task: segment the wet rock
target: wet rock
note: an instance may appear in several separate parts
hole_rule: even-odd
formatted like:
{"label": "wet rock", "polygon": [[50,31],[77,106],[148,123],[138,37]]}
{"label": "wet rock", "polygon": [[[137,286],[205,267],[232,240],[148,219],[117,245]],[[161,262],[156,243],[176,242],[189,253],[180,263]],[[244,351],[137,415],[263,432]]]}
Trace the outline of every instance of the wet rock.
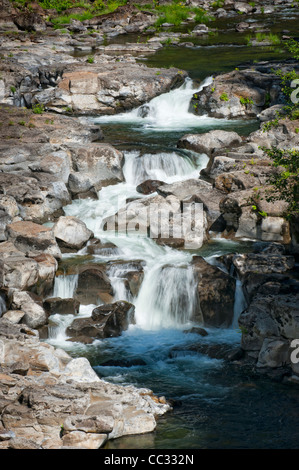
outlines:
{"label": "wet rock", "polygon": [[293,256],[287,256],[279,254],[272,254],[267,252],[265,253],[255,253],[241,254],[235,255],[232,259],[233,264],[235,267],[239,276],[244,277],[245,274],[252,273],[262,274],[277,273],[282,274],[287,272],[294,268],[295,264],[295,260]]}
{"label": "wet rock", "polygon": [[100,241],[102,240],[97,239],[93,239],[88,242],[88,244],[86,248],[88,253],[93,255],[108,256],[116,254],[120,253],[118,247],[114,244],[110,242],[104,243]]}
{"label": "wet rock", "polygon": [[53,227],[53,233],[62,251],[66,252],[74,250],[80,250],[87,242],[93,236],[93,232],[87,228],[85,223],[75,217],[71,216],[61,216],[58,220]]}
{"label": "wet rock", "polygon": [[80,305],[78,301],[77,300],[72,298],[64,299],[58,297],[55,297],[51,298],[47,298],[43,303],[43,307],[48,315],[52,315],[57,313],[60,314],[70,314],[75,315],[79,313],[79,309]]}
{"label": "wet rock", "polygon": [[122,332],[127,329],[130,323],[134,322],[134,306],[128,302],[120,301],[113,304],[109,304],[103,305],[94,309],[90,318],[77,319],[66,329],[67,334],[74,339],[79,336],[81,341],[82,341],[85,335],[89,341],[90,338],[95,339],[100,339],[110,337],[120,336]]}
{"label": "wet rock", "polygon": [[208,334],[206,330],[202,328],[198,327],[193,327],[187,330],[182,331],[187,334],[189,333],[194,334],[199,334],[201,336],[207,336]]}
{"label": "wet rock", "polygon": [[163,182],[158,180],[147,180],[143,182],[136,187],[137,192],[147,195],[156,192],[157,188],[162,185],[163,185]]}
{"label": "wet rock", "polygon": [[77,287],[75,291],[75,297],[81,304],[86,305],[92,304],[96,305],[100,303],[108,303],[112,302],[113,298],[113,291],[110,280],[107,275],[105,265],[95,265],[84,265],[80,268],[78,278],[78,283]]}
{"label": "wet rock", "polygon": [[200,307],[197,313],[195,320],[199,321],[203,321],[204,326],[219,327],[229,327],[232,322],[234,314],[235,292],[235,286],[236,282],[234,278],[229,275],[218,268],[209,264],[202,258],[198,256],[193,256],[192,265],[198,279],[197,290]]}
{"label": "wet rock", "polygon": [[298,298],[298,294],[291,294],[269,295],[256,295],[247,309],[243,311],[239,319],[239,323],[242,334],[242,338],[241,345],[247,356],[255,359],[257,368],[277,368],[282,367],[286,368],[290,363],[290,344],[293,339],[298,338]]}

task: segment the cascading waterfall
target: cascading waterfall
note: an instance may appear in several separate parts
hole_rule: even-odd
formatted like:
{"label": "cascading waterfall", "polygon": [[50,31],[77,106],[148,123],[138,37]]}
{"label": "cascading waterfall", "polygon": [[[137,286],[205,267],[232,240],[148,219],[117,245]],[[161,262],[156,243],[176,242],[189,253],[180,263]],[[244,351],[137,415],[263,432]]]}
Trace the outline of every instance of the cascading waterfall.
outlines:
{"label": "cascading waterfall", "polygon": [[137,324],[143,328],[152,330],[163,328],[171,328],[186,324],[191,320],[196,304],[196,288],[195,277],[191,266],[165,266],[153,267],[147,272],[137,299],[135,305],[135,314]]}
{"label": "cascading waterfall", "polygon": [[[98,200],[78,200],[65,207],[65,215],[73,215],[84,221],[97,237],[113,242],[119,249],[119,257],[114,255],[112,259],[141,260],[145,261],[145,275],[138,296],[134,299],[136,320],[137,325],[147,330],[162,328],[173,328],[190,321],[196,300],[196,288],[192,268],[188,265],[193,257],[186,251],[180,251],[164,246],[159,246],[151,239],[135,234],[116,234],[102,231],[102,220],[116,213],[125,205],[128,198],[147,197],[137,193],[136,186],[147,179],[161,180],[169,183],[191,178],[198,178],[200,170],[206,165],[208,157],[204,155],[167,151],[142,154],[138,151],[124,151],[125,161],[123,171],[126,182],[100,189]],[[103,116],[92,120],[96,123],[109,122],[133,123],[145,130],[157,132],[201,127],[217,120],[195,115],[189,112],[189,106],[192,95],[211,83],[212,78],[208,77],[199,87],[195,88],[191,79],[187,79],[181,87],[152,99],[149,103],[130,112],[111,116]],[[109,276],[114,292],[114,300],[132,300],[126,287],[121,267],[110,269]],[[66,297],[67,283],[76,282],[70,278],[59,287],[58,282],[55,288],[55,295]],[[57,288],[64,290],[61,295]]]}
{"label": "cascading waterfall", "polygon": [[190,78],[186,78],[184,84],[179,88],[153,98],[150,102],[135,109],[129,112],[111,116],[102,116],[94,119],[94,123],[109,122],[118,122],[138,124],[143,126],[145,130],[159,131],[184,129],[190,127],[196,127],[210,123],[217,122],[217,119],[209,118],[206,116],[198,116],[189,112],[189,107],[190,101],[194,93],[199,92],[205,87],[212,83],[212,77],[209,77],[201,83],[199,87],[195,88],[193,82]]}
{"label": "cascading waterfall", "polygon": [[126,262],[125,266],[120,265],[112,266],[108,269],[107,274],[110,280],[112,287],[113,291],[114,301],[124,300],[132,303],[132,296],[129,290],[126,285],[126,280],[125,276],[131,269]]}
{"label": "cascading waterfall", "polygon": [[189,157],[182,156],[174,152],[169,153],[165,152],[154,154],[150,154],[148,153],[141,156],[139,151],[125,152],[125,163],[123,169],[125,179],[128,184],[137,185],[149,179],[169,182],[180,181],[187,178],[198,177],[199,169],[196,161]]}
{"label": "cascading waterfall", "polygon": [[57,276],[55,277],[53,293],[53,297],[59,297],[63,299],[70,298],[72,298],[76,289],[78,282],[78,274],[68,275],[63,275]]}

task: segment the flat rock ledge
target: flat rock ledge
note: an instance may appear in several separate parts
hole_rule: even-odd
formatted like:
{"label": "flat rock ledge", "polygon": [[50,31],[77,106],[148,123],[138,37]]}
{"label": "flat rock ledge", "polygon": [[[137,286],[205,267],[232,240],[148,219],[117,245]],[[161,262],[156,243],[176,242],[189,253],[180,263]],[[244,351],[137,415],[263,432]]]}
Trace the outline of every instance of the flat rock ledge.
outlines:
{"label": "flat rock ledge", "polygon": [[73,358],[64,351],[39,340],[38,332],[23,324],[16,325],[1,317],[0,322],[0,449],[57,449],[72,448],[95,449],[103,447],[107,440],[127,435],[148,433],[155,429],[157,417],[171,410],[164,397],[157,398],[149,389],[138,389],[132,386],[122,386],[111,384],[100,379],[86,358]]}

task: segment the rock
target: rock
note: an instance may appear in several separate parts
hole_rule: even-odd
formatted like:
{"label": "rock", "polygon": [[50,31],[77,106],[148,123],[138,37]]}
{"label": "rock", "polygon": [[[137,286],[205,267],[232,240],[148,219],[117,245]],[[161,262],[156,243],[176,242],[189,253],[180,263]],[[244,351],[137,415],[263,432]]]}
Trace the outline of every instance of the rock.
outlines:
{"label": "rock", "polygon": [[113,304],[108,304],[100,306],[93,310],[91,318],[76,319],[66,330],[67,334],[75,340],[78,336],[82,342],[83,336],[94,339],[101,339],[107,337],[111,337],[120,336],[122,332],[128,328],[129,324],[134,321],[134,306],[128,302],[120,301]]}
{"label": "rock", "polygon": [[262,253],[250,253],[246,254],[238,254],[233,256],[232,260],[233,264],[237,270],[238,276],[244,277],[246,274],[251,273],[263,274],[276,273],[282,274],[294,268],[295,264],[295,260],[293,256],[285,256],[280,254]]}
{"label": "rock", "polygon": [[136,191],[138,192],[146,195],[151,194],[155,192],[159,186],[163,185],[163,182],[158,180],[147,180],[143,182],[136,187]]}
{"label": "rock", "polygon": [[161,238],[171,244],[173,239],[183,238],[185,248],[196,248],[201,247],[206,238],[206,217],[201,205],[195,205],[193,195],[189,193],[189,200],[186,196],[186,205],[181,205],[180,201],[176,195],[166,195],[167,190],[171,191],[171,185],[164,185],[158,188],[157,192],[162,194],[165,197],[154,195],[151,197],[131,201],[115,215],[103,220],[103,226],[104,230],[112,230],[123,233],[138,232],[143,235],[148,235],[154,239]]}
{"label": "rock", "polygon": [[209,264],[202,258],[198,256],[193,256],[192,265],[198,279],[197,289],[200,307],[195,319],[197,321],[203,321],[204,326],[217,327],[229,327],[232,322],[234,313],[235,293],[235,287],[236,283],[235,279],[218,268]]}
{"label": "rock", "polygon": [[213,130],[203,134],[186,134],[179,140],[177,144],[178,148],[185,148],[194,151],[198,153],[204,153],[210,155],[217,150],[221,149],[223,152],[227,149],[234,145],[241,143],[242,139],[236,132],[230,131],[217,130]]}
{"label": "rock", "polygon": [[81,304],[86,305],[92,304],[96,305],[100,303],[109,303],[113,301],[113,290],[109,279],[106,272],[105,266],[98,265],[94,264],[89,266],[83,266],[79,272],[78,281],[77,287],[75,291],[75,297]]}
{"label": "rock", "polygon": [[[144,65],[130,64],[119,64],[115,63],[113,68],[102,65],[93,64],[87,68],[82,69],[79,65],[72,66],[63,71],[62,79],[54,91],[54,95],[49,96],[45,104],[50,109],[57,109],[69,106],[77,113],[82,114],[113,114],[137,107],[149,101],[156,96],[166,92],[182,83],[185,76],[175,69],[165,69],[159,70],[159,75],[156,74],[157,70],[145,67]],[[39,100],[38,94],[34,97]]]}
{"label": "rock", "polygon": [[93,239],[88,242],[87,248],[86,246],[87,252],[87,253],[95,255],[106,256],[114,255],[119,253],[119,251],[118,247],[114,244],[109,242],[105,243],[102,243],[101,240],[97,239]]}
{"label": "rock", "polygon": [[287,366],[290,362],[290,344],[291,340],[298,337],[299,328],[298,321],[298,294],[280,294],[279,296],[275,295],[256,295],[246,310],[242,312],[239,318],[239,323],[242,334],[242,338],[241,345],[247,356],[255,359],[257,367],[275,368]]}
{"label": "rock", "polygon": [[15,222],[6,227],[7,239],[12,241],[17,249],[27,255],[33,256],[37,256],[45,253],[59,259],[61,258],[61,252],[55,240],[52,230],[48,227],[47,227],[27,221],[21,221]]}
{"label": "rock", "polygon": [[93,232],[87,228],[85,223],[78,219],[72,216],[61,216],[58,220],[53,227],[53,232],[56,239],[62,251],[66,252],[75,250],[76,251],[82,248],[93,235]]}
{"label": "rock", "polygon": [[266,102],[266,98],[270,97],[270,105],[283,103],[278,78],[274,73],[269,70],[257,70],[253,68],[252,69],[236,70],[216,76],[211,84],[205,87],[194,95],[190,104],[190,111],[200,115],[207,115],[211,117],[231,119],[240,118],[251,118],[257,116],[264,108]]}
{"label": "rock", "polygon": [[[279,201],[272,203],[268,203],[264,201],[265,187],[260,189],[258,197],[254,189],[237,191],[226,197],[221,200],[219,206],[221,213],[226,222],[226,231],[234,230],[236,238],[249,238],[257,240],[280,242],[290,244],[290,230],[289,223],[281,216],[286,207],[284,201]],[[268,215],[263,218],[262,213]],[[258,210],[253,210],[254,205]]]}
{"label": "rock", "polygon": [[199,334],[201,336],[207,336],[208,334],[206,330],[202,328],[198,327],[193,327],[187,330],[182,331],[187,334],[189,333],[194,334]]}
{"label": "rock", "polygon": [[25,312],[21,310],[9,310],[4,314],[3,313],[2,318],[7,320],[11,322],[16,324],[20,323],[23,318],[25,314]]}
{"label": "rock", "polygon": [[290,364],[290,355],[289,348],[290,350],[290,345],[289,341],[275,338],[265,338],[261,349],[259,353],[258,360],[256,366],[258,368],[268,367],[273,368],[285,367],[286,365]]}
{"label": "rock", "polygon": [[112,184],[120,183],[124,179],[122,171],[122,167],[124,162],[122,153],[109,144],[91,144],[85,148],[81,146],[71,146],[73,167],[78,173],[72,173],[68,182],[68,186],[73,194],[83,193],[92,190],[97,192],[103,187]]}
{"label": "rock", "polygon": [[206,240],[206,228],[208,231],[210,227],[220,215],[219,204],[223,197],[222,193],[216,189],[209,183],[200,179],[192,179],[170,184],[165,183],[157,188],[157,192],[167,199],[168,197],[173,196],[180,201],[180,204],[186,204],[187,206],[193,202],[204,205],[202,207],[206,215],[202,213],[203,217],[201,223],[201,228],[203,231],[203,240]]}
{"label": "rock", "polygon": [[72,298],[64,299],[58,297],[48,298],[43,302],[43,307],[48,315],[52,315],[57,313],[60,314],[70,314],[75,315],[79,313],[79,310],[80,304],[77,300]]}
{"label": "rock", "polygon": [[12,298],[11,305],[12,309],[21,310],[24,314],[22,321],[31,328],[35,329],[41,327],[46,324],[47,318],[46,312],[44,310],[39,304],[35,302],[28,292],[16,291],[12,293]]}
{"label": "rock", "polygon": [[88,434],[84,432],[78,431],[73,431],[66,434],[63,438],[63,446],[73,448],[94,449],[98,449],[104,445],[107,440],[107,434],[89,433]]}
{"label": "rock", "polygon": [[41,16],[34,12],[32,12],[28,11],[24,13],[24,12],[17,14],[19,15],[14,16],[14,22],[15,24],[18,28],[19,29],[23,31],[44,31],[46,30],[46,26],[44,21],[41,17]]}

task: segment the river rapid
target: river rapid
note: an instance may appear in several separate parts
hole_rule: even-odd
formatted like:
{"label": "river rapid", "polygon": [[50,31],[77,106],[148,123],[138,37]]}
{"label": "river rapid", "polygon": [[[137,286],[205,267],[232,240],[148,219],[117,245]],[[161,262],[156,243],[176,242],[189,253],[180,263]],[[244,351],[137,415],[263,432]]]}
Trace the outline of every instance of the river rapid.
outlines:
{"label": "river rapid", "polygon": [[[231,327],[226,329],[207,328],[208,335],[203,337],[193,333],[185,333],[193,324],[190,320],[196,299],[196,284],[190,263],[194,254],[202,256],[210,263],[214,263],[217,256],[227,253],[251,251],[253,241],[234,242],[215,237],[211,242],[196,250],[180,250],[156,244],[155,240],[138,233],[125,234],[103,231],[101,222],[118,211],[128,199],[146,197],[136,191],[136,186],[147,179],[155,179],[169,183],[199,177],[201,169],[206,167],[208,156],[176,148],[177,141],[186,133],[201,133],[213,129],[233,130],[244,136],[259,127],[256,121],[230,121],[189,114],[189,103],[193,94],[211,81],[210,66],[202,69],[201,48],[193,50],[192,65],[197,53],[198,61],[197,72],[190,71],[196,82],[190,78],[178,89],[155,98],[149,103],[146,117],[137,109],[125,114],[91,119],[102,128],[106,140],[124,152],[125,162],[123,170],[126,181],[101,189],[98,200],[76,200],[65,208],[65,214],[80,217],[101,241],[114,243],[118,249],[104,256],[94,256],[94,262],[126,261],[123,265],[112,266],[109,274],[114,292],[114,300],[127,300],[135,305],[136,323],[119,337],[96,341],[90,345],[68,342],[65,330],[75,318],[71,315],[53,315],[48,342],[68,351],[72,356],[86,356],[100,377],[117,384],[131,384],[152,389],[156,393],[172,400],[174,409],[159,420],[156,431],[148,435],[127,437],[108,442],[106,449],[123,448],[191,449],[210,448],[296,448],[298,444],[299,397],[296,390],[252,374],[250,370],[241,369],[230,363],[188,350],[188,346],[197,343],[234,346],[240,345],[241,333],[238,327],[238,317],[246,305],[240,284],[236,281],[234,321]],[[144,278],[137,296],[133,298],[126,287],[123,277],[136,259],[144,263]],[[57,276],[53,295],[64,298],[73,297],[78,275]],[[226,70],[231,61],[238,65],[235,49],[230,59],[217,62],[217,69]],[[90,316],[95,305],[81,305],[79,316]],[[157,66],[164,50],[148,61]],[[86,253],[83,249],[77,256],[63,255],[75,262]],[[173,59],[176,49],[171,49],[169,61]],[[184,68],[185,62],[181,60],[179,67]],[[260,51],[262,57],[267,56],[266,51]],[[246,61],[249,52],[244,50]],[[274,50],[269,50],[270,58]]]}

